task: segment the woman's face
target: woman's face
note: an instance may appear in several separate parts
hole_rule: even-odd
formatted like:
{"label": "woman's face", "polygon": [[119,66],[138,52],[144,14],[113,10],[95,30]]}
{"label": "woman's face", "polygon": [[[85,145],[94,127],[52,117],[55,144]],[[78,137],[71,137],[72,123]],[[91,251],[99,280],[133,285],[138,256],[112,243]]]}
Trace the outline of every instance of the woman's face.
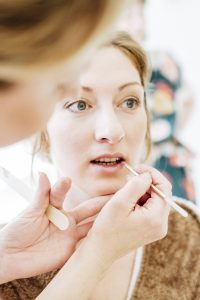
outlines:
{"label": "woman's face", "polygon": [[65,99],[57,105],[56,109],[48,125],[48,130],[50,138],[52,158],[62,175],[71,177],[74,184],[80,188],[90,196],[113,194],[125,184],[126,180],[127,172],[123,166],[123,160],[132,165],[139,162],[143,150],[147,127],[147,118],[144,106],[144,90],[141,84],[139,73],[128,57],[118,49],[110,47],[101,49],[97,52],[84,72],[80,75],[80,79],[77,85],[68,90]]}
{"label": "woman's face", "polygon": [[55,103],[59,100],[63,99],[63,91],[64,85],[61,86],[60,78],[61,78],[60,70],[56,70],[55,73],[51,72],[46,72],[28,75],[25,73],[18,76],[15,74],[5,78],[0,72],[0,147],[16,142],[29,136],[36,132],[40,128],[44,126],[53,110]]}

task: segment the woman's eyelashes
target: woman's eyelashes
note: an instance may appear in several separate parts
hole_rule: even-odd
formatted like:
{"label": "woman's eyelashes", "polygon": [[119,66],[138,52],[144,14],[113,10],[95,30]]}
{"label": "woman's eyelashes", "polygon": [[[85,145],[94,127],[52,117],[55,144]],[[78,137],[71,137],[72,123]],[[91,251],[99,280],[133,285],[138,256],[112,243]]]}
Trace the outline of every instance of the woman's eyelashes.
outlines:
{"label": "woman's eyelashes", "polygon": [[[82,99],[79,99],[81,100],[73,101],[68,101],[64,104],[63,108],[66,109],[71,112],[76,113],[82,113],[86,112],[93,107],[95,106],[90,104],[86,100]],[[124,100],[119,102],[120,103],[116,106],[119,108],[123,110],[128,112],[133,111],[140,106],[141,102],[138,97],[128,97]]]}
{"label": "woman's eyelashes", "polygon": [[79,100],[72,102],[68,102],[64,104],[64,108],[72,112],[76,113],[80,113],[85,111],[91,108],[91,104],[90,106],[85,100]]}
{"label": "woman's eyelashes", "polygon": [[128,111],[132,111],[136,109],[136,108],[140,106],[141,102],[138,98],[134,97],[128,97],[128,98],[124,100],[124,101],[120,103],[119,107],[120,107],[124,110]]}

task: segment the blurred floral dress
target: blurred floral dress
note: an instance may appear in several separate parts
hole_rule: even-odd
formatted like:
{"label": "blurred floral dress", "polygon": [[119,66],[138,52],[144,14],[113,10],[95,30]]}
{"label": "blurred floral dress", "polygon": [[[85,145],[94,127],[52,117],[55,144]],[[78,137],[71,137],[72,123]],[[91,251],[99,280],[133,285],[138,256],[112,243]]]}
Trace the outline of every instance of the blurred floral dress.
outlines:
{"label": "blurred floral dress", "polygon": [[179,68],[169,55],[161,56],[161,58],[158,56],[159,63],[153,69],[151,80],[149,97],[149,105],[151,116],[151,133],[153,145],[153,163],[154,167],[161,171],[171,182],[173,187],[173,195],[187,199],[195,202],[195,191],[190,168],[192,160],[194,156],[192,152],[177,139],[176,132],[177,111],[176,98],[176,93],[181,87],[181,73]]}

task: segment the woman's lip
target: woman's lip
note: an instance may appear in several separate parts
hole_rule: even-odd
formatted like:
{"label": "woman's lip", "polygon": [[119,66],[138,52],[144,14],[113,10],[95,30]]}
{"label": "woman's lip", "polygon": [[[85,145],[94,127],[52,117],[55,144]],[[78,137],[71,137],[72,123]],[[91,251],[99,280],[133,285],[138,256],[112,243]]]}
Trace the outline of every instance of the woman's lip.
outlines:
{"label": "woman's lip", "polygon": [[91,162],[90,164],[96,172],[101,173],[107,174],[111,174],[115,173],[120,170],[124,167],[124,165],[123,160],[122,162],[115,164],[96,164]]}
{"label": "woman's lip", "polygon": [[119,158],[123,160],[124,162],[125,160],[125,159],[123,155],[124,154],[118,153],[107,153],[100,155],[91,160],[92,161],[98,160],[104,158]]}

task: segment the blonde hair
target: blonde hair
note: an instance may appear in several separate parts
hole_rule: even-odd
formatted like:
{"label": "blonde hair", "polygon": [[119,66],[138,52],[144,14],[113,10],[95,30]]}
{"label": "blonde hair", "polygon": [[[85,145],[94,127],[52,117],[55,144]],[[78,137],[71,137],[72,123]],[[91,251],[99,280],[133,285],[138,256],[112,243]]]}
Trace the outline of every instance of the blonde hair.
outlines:
{"label": "blonde hair", "polygon": [[69,58],[84,45],[86,41],[93,40],[113,22],[124,4],[122,0],[38,0],[0,0],[0,66],[27,66],[35,67],[54,64],[60,62]]}
{"label": "blonde hair", "polygon": [[[118,49],[124,53],[132,62],[137,69],[139,73],[141,82],[145,90],[147,86],[150,76],[150,67],[148,57],[145,52],[141,47],[128,33],[124,32],[117,32],[110,37],[107,42],[106,42],[100,47],[114,47]],[[38,137],[36,142],[34,146],[33,153],[40,152],[38,153],[45,154],[50,159],[49,155],[50,151],[50,142],[48,132],[44,129]],[[147,117],[146,147],[147,149],[145,159],[147,159],[150,153],[151,149],[150,125],[149,114],[147,106],[146,97],[146,92],[144,92],[144,105]]]}

